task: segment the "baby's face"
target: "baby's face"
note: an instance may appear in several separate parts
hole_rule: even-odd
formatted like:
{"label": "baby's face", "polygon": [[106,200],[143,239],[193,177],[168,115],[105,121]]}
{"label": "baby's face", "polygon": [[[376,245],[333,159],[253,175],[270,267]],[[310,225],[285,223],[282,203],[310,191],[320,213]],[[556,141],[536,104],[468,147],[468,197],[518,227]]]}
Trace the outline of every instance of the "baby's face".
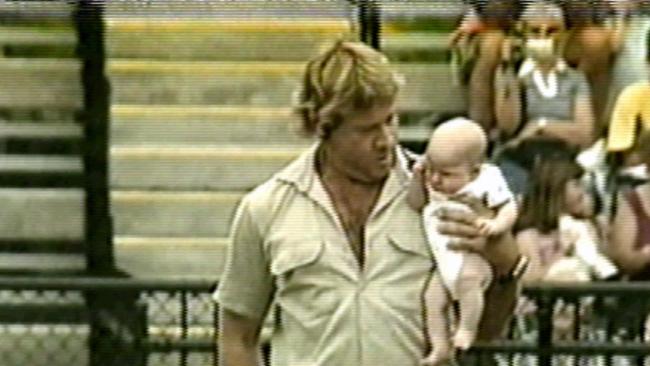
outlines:
{"label": "baby's face", "polygon": [[452,195],[456,193],[475,178],[475,168],[472,164],[465,162],[452,161],[449,159],[441,159],[428,155],[427,160],[425,174],[426,183],[434,190],[443,194]]}

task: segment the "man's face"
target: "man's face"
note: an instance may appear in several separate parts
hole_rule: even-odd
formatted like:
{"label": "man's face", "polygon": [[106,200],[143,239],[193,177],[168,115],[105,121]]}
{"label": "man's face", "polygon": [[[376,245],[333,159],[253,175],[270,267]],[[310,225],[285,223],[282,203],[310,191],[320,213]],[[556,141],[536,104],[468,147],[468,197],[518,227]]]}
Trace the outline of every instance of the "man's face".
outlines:
{"label": "man's face", "polygon": [[370,110],[347,114],[342,124],[331,133],[323,143],[327,150],[327,160],[331,159],[333,164],[350,178],[366,183],[378,183],[387,177],[395,162],[395,148],[397,141],[397,118],[394,103],[374,107]]}

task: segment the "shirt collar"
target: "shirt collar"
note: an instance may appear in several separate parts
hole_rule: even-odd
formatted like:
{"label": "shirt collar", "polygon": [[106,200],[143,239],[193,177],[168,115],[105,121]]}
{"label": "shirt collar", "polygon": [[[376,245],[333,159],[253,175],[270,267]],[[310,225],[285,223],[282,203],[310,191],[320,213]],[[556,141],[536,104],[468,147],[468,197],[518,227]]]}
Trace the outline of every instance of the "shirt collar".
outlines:
{"label": "shirt collar", "polygon": [[[320,201],[325,193],[320,184],[320,178],[316,170],[316,157],[320,142],[316,142],[311,146],[295,160],[277,174],[276,178],[285,183],[293,185],[296,189]],[[407,187],[411,175],[406,154],[402,147],[398,145],[395,149],[396,158],[396,162],[394,166],[391,170],[382,190],[379,201],[375,207],[376,211],[381,209]]]}
{"label": "shirt collar", "polygon": [[[521,77],[525,77],[531,74],[537,67],[535,60],[531,58],[526,58],[520,67],[519,76]],[[568,68],[568,64],[564,60],[560,59],[552,70],[558,73],[564,73]]]}

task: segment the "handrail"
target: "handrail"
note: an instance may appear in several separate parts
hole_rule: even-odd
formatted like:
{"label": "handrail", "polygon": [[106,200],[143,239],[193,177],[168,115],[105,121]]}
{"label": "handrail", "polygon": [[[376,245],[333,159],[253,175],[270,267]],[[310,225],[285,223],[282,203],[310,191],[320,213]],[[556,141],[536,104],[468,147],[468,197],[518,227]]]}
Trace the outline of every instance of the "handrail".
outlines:
{"label": "handrail", "polygon": [[143,279],[133,278],[101,277],[76,277],[64,276],[60,277],[0,276],[0,290],[35,290],[40,291],[56,290],[71,291],[94,291],[117,290],[140,291],[174,291],[205,292],[212,291],[216,286],[216,280],[208,278],[196,279],[190,279],[178,278],[174,279],[166,278],[149,278]]}
{"label": "handrail", "polygon": [[[24,277],[0,276],[0,290],[19,291],[37,291],[80,292],[87,295],[100,296],[101,299],[148,296],[154,300],[156,292],[181,293],[180,297],[169,298],[169,301],[180,301],[181,316],[178,325],[182,332],[180,336],[168,337],[153,336],[135,328],[127,328],[129,337],[122,339],[123,347],[137,346],[134,352],[210,352],[216,353],[214,338],[218,333],[217,305],[205,309],[214,313],[210,315],[215,323],[201,325],[214,330],[205,332],[205,337],[188,337],[189,318],[187,312],[190,307],[187,296],[200,296],[206,301],[217,286],[216,278],[153,278],[65,277]],[[558,340],[554,338],[554,327],[555,305],[558,300],[563,299],[578,305],[577,298],[607,298],[611,297],[643,299],[650,298],[650,282],[606,282],[602,283],[546,283],[528,286],[523,289],[523,294],[531,298],[538,305],[534,316],[537,320],[537,336],[533,339],[509,339],[477,344],[470,351],[470,355],[504,355],[527,354],[536,357],[538,366],[550,366],[558,355],[571,355],[587,357],[620,355],[635,356],[650,355],[650,348],[647,343],[632,338],[617,342],[612,341],[609,325],[601,330],[607,332],[606,338],[600,339]],[[126,316],[132,312],[137,315],[138,306],[131,307],[127,304],[116,303],[111,306],[119,306],[112,310],[109,305],[96,312],[89,307],[99,328],[109,325],[122,330],[128,321],[139,319],[140,327],[146,327],[147,318]],[[608,323],[617,317],[613,314],[605,314]],[[106,351],[100,348],[96,353],[100,354]]]}
{"label": "handrail", "polygon": [[646,282],[642,281],[637,281],[633,282],[602,282],[580,283],[573,283],[559,282],[555,283],[549,282],[532,285],[528,285],[523,288],[523,294],[533,296],[550,296],[554,297],[571,296],[608,295],[634,295],[643,294],[650,295],[650,281]]}

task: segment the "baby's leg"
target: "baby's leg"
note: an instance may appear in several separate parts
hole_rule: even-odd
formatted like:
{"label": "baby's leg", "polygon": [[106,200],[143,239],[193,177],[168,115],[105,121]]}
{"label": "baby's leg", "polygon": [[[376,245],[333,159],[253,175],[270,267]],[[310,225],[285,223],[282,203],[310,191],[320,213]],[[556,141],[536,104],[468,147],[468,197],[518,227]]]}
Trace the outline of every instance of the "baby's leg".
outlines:
{"label": "baby's leg", "polygon": [[427,365],[434,366],[443,364],[451,358],[451,347],[449,329],[449,325],[447,319],[447,312],[449,308],[450,302],[447,291],[438,272],[435,272],[426,289],[425,295],[426,315],[426,328],[428,337],[431,344],[431,350],[428,356],[422,361],[422,365]]}
{"label": "baby's leg", "polygon": [[470,348],[475,341],[484,306],[485,291],[489,285],[492,277],[491,269],[486,261],[478,255],[473,254],[469,254],[465,256],[461,273],[456,284],[457,289],[460,313],[459,327],[454,336],[454,346],[459,349],[466,350]]}

